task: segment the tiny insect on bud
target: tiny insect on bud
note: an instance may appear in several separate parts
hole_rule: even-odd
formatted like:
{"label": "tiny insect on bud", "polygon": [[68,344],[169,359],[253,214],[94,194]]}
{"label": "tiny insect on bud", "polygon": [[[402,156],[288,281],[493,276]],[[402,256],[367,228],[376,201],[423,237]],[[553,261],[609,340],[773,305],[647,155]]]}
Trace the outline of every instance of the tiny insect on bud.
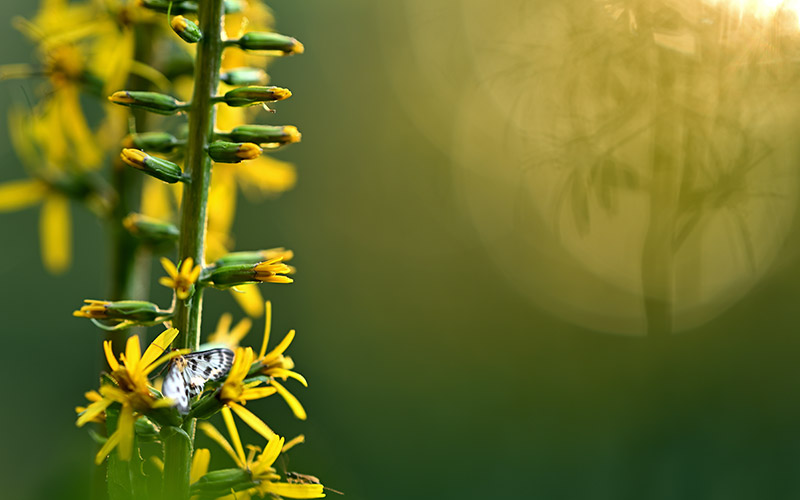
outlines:
{"label": "tiny insect on bud", "polygon": [[162,94],[156,92],[136,91],[118,91],[107,98],[113,103],[133,108],[141,109],[164,115],[169,115],[177,113],[185,108],[186,104],[168,95]]}
{"label": "tiny insect on bud", "polygon": [[244,34],[241,38],[232,42],[244,50],[267,51],[275,51],[280,52],[284,55],[300,54],[304,52],[304,45],[295,38],[276,33],[260,32],[249,32]]}
{"label": "tiny insect on bud", "polygon": [[237,68],[229,70],[220,74],[220,80],[225,83],[233,86],[254,85],[258,85],[266,83],[268,78],[266,73],[264,70],[253,68],[248,68]]}
{"label": "tiny insect on bud", "polygon": [[123,221],[123,226],[134,236],[146,243],[152,245],[159,245],[167,243],[174,243],[179,238],[179,230],[175,225],[136,213],[130,213]]}
{"label": "tiny insect on bud", "polygon": [[173,162],[152,156],[151,156],[141,150],[127,148],[122,150],[120,157],[125,163],[146,173],[151,176],[168,183],[174,183],[185,180],[181,168]]}
{"label": "tiny insect on bud", "polygon": [[220,134],[226,138],[236,142],[250,142],[258,144],[274,145],[277,146],[299,142],[302,136],[295,126],[248,125],[243,125],[234,128],[228,134]]}
{"label": "tiny insect on bud", "polygon": [[197,25],[192,21],[180,15],[179,15],[172,18],[170,24],[174,32],[182,39],[188,43],[197,43],[202,37],[202,33]]}
{"label": "tiny insect on bud", "polygon": [[248,106],[262,103],[279,101],[289,97],[293,94],[288,89],[272,86],[246,86],[229,91],[223,96],[222,100],[231,107],[237,107]]}
{"label": "tiny insect on bud", "polygon": [[209,145],[208,152],[211,157],[215,162],[228,163],[238,163],[244,160],[250,160],[259,157],[263,150],[256,144],[248,142],[238,143],[222,141],[215,141]]}
{"label": "tiny insect on bud", "polygon": [[124,148],[134,148],[159,153],[164,153],[172,151],[179,143],[178,139],[174,136],[165,132],[143,132],[145,133],[130,134],[121,141]]}

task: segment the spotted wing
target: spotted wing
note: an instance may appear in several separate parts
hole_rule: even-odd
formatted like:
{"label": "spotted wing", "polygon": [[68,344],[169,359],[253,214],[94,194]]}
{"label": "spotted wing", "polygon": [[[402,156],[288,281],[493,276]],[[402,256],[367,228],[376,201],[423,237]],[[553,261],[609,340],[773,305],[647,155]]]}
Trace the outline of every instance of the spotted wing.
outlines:
{"label": "spotted wing", "polygon": [[176,402],[177,410],[182,414],[188,413],[191,399],[203,392],[205,383],[210,380],[216,380],[226,375],[232,364],[234,354],[230,349],[218,348],[205,351],[190,353],[174,360],[171,364],[164,381],[162,388],[163,395],[172,399]]}
{"label": "spotted wing", "polygon": [[171,399],[176,402],[176,407],[181,414],[186,414],[189,410],[189,403],[191,398],[189,387],[189,381],[187,380],[185,371],[182,367],[182,363],[176,359],[171,362],[162,386],[162,392],[164,396]]}

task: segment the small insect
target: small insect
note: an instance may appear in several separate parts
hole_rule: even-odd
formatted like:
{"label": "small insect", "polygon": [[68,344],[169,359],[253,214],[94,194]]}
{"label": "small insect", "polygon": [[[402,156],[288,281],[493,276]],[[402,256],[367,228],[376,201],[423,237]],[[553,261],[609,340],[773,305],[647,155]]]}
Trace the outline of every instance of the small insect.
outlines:
{"label": "small insect", "polygon": [[[321,485],[320,481],[317,477],[313,476],[290,471],[286,471],[284,473],[288,483],[297,484],[316,484]],[[342,492],[323,486],[324,490],[341,495],[345,495]]]}
{"label": "small insect", "polygon": [[163,383],[162,390],[163,395],[175,401],[178,411],[182,414],[188,414],[191,399],[203,392],[205,383],[211,380],[217,380],[226,375],[231,367],[235,353],[225,348],[217,348],[208,350],[190,353],[173,359],[170,363]]}

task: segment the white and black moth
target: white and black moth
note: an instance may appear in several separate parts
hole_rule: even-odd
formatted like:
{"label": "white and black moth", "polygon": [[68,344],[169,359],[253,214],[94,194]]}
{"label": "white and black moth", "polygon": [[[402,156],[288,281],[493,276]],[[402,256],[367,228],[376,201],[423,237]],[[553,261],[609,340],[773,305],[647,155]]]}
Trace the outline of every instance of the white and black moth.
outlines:
{"label": "white and black moth", "polygon": [[234,357],[233,351],[225,348],[217,348],[208,350],[190,353],[183,356],[179,356],[171,360],[162,388],[163,395],[175,401],[178,411],[182,414],[188,414],[191,399],[203,392],[205,383],[209,381],[218,380],[227,374],[231,367]]}

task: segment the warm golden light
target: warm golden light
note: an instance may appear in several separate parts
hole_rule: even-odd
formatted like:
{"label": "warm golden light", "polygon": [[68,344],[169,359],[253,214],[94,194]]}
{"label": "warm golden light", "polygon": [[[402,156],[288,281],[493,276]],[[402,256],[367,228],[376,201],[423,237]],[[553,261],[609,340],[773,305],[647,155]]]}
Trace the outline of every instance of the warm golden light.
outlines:
{"label": "warm golden light", "polygon": [[703,2],[714,7],[721,6],[726,6],[737,13],[740,19],[750,15],[759,20],[764,21],[773,21],[779,16],[793,16],[799,30],[800,28],[800,0],[703,0]]}

